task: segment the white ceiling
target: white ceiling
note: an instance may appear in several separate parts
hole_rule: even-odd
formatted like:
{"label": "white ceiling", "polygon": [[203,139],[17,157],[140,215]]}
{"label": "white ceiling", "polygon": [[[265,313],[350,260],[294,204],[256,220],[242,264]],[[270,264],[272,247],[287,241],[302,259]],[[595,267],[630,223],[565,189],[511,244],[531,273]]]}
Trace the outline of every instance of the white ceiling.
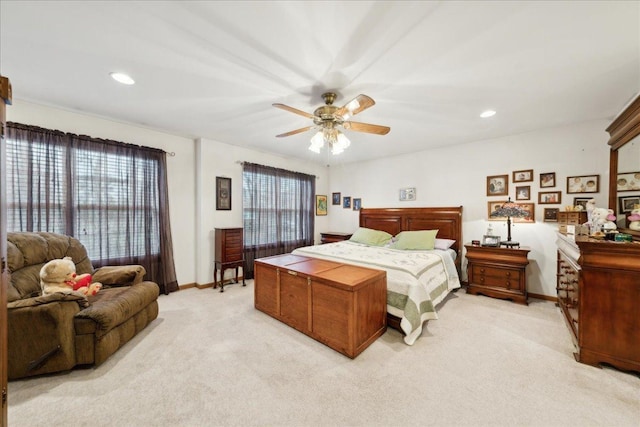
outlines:
{"label": "white ceiling", "polygon": [[[12,80],[14,98],[74,110],[196,138],[200,137],[309,161],[336,164],[390,156],[430,148],[476,141],[593,119],[612,119],[640,89],[640,9],[638,1],[536,2],[496,1],[435,2],[305,1],[270,2],[176,1],[44,1],[40,2],[0,0],[0,72]],[[312,124],[308,119],[270,106],[277,101],[310,113],[323,103],[320,95],[327,90],[338,91],[337,106],[364,92],[377,103],[355,117],[355,121],[391,126],[390,134],[383,136],[345,131],[353,145],[338,157],[307,150],[312,132],[277,139],[275,135]],[[108,76],[111,71],[127,72],[137,81],[134,86],[118,85]],[[492,119],[481,119],[478,114],[489,107],[499,112]]]}

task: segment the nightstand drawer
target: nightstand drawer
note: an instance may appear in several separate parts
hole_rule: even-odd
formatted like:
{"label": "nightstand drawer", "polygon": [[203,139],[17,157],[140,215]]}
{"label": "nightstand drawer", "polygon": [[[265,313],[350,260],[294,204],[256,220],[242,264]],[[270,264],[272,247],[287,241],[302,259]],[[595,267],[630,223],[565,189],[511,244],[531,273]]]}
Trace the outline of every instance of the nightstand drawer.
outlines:
{"label": "nightstand drawer", "polygon": [[520,278],[520,271],[516,270],[504,269],[479,265],[474,265],[472,268],[472,276],[475,282],[481,285],[501,287],[506,289],[519,288]]}

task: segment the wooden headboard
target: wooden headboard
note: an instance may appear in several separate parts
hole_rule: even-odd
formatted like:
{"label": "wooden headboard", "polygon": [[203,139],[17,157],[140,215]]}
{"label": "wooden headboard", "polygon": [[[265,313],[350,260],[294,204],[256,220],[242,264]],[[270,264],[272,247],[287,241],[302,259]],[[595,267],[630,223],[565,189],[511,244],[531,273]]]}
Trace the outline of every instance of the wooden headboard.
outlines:
{"label": "wooden headboard", "polygon": [[410,231],[438,229],[437,238],[453,239],[457,242],[451,247],[458,253],[455,262],[459,272],[462,258],[462,248],[464,243],[462,239],[462,206],[457,207],[436,207],[414,208],[360,208],[359,226],[388,232],[394,236],[402,231]]}

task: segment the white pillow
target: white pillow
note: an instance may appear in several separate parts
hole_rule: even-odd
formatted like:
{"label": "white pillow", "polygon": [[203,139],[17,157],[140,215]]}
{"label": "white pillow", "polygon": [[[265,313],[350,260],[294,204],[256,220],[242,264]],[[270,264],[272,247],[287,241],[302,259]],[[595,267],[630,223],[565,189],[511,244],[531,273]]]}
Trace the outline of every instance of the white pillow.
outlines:
{"label": "white pillow", "polygon": [[435,249],[446,250],[450,248],[455,242],[455,240],[447,239],[436,238],[435,241],[434,247]]}

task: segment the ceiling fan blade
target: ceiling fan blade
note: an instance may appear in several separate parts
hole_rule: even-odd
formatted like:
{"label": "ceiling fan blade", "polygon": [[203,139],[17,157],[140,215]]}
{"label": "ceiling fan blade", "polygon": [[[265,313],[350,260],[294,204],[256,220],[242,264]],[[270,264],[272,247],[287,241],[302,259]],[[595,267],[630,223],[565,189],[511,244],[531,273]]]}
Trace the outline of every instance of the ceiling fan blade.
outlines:
{"label": "ceiling fan blade", "polygon": [[302,128],[298,129],[285,133],[277,135],[275,136],[278,137],[284,137],[294,135],[296,134],[305,132],[315,127],[316,126],[309,126]]}
{"label": "ceiling fan blade", "polygon": [[337,110],[336,110],[335,114],[341,116],[346,119],[347,118],[353,116],[366,109],[374,105],[375,105],[375,101],[367,95],[361,94],[356,97]]}
{"label": "ceiling fan blade", "polygon": [[273,106],[302,116],[312,119],[315,117],[311,114],[303,111],[280,103],[274,103]]}
{"label": "ceiling fan blade", "polygon": [[355,122],[348,121],[343,123],[343,127],[353,131],[371,133],[381,135],[386,135],[390,131],[390,127],[371,124]]}

